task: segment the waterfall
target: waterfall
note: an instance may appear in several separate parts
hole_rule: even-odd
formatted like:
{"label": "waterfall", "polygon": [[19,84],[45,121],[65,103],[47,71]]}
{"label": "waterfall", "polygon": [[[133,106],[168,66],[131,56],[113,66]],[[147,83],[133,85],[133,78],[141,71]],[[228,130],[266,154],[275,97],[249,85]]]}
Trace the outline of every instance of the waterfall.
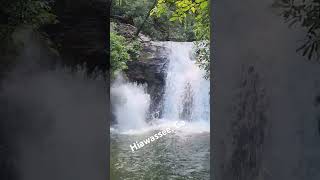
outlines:
{"label": "waterfall", "polygon": [[192,42],[166,42],[165,44],[171,51],[169,55],[169,63],[167,71],[166,83],[166,87],[164,97],[164,101],[163,118],[166,119],[175,120],[198,121],[209,121],[210,108],[209,101],[209,93],[210,85],[209,80],[204,79],[205,71],[199,68],[195,63],[194,50],[194,46]]}
{"label": "waterfall", "polygon": [[146,93],[146,87],[143,85],[139,85],[136,83],[126,82],[123,77],[122,74],[118,74],[110,89],[111,97],[112,111],[116,117],[117,125],[120,130],[140,129],[146,126],[146,118],[147,114],[150,104],[150,95]]}
{"label": "waterfall", "polygon": [[[191,42],[152,42],[155,44],[165,47],[170,50],[167,55],[169,62],[166,74],[165,90],[162,101],[163,103],[162,115],[159,120],[162,122],[171,123],[178,120],[182,120],[192,122],[191,128],[208,130],[209,126],[209,116],[210,112],[209,97],[209,91],[210,87],[209,80],[205,79],[205,71],[199,68],[195,61],[194,53],[194,44]],[[151,128],[146,124],[146,119],[148,116],[150,105],[150,96],[147,92],[145,86],[130,82],[126,82],[119,76],[117,80],[111,85],[111,100],[113,113],[116,117],[118,129],[127,130],[141,129]],[[153,123],[157,124],[157,119],[155,119]],[[200,126],[197,126],[197,122],[201,124]]]}

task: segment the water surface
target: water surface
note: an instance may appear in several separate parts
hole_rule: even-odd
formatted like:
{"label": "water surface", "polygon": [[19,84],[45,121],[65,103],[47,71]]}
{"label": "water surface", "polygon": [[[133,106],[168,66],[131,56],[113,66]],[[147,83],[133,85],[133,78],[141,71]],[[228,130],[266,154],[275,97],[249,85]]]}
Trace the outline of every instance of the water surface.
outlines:
{"label": "water surface", "polygon": [[194,133],[187,133],[179,132],[166,135],[139,149],[132,152],[132,151],[129,145],[137,141],[143,140],[160,131],[156,130],[153,130],[146,133],[140,134],[125,134],[111,133],[111,179],[114,180],[192,180],[205,180],[209,179],[210,159],[210,132]]}

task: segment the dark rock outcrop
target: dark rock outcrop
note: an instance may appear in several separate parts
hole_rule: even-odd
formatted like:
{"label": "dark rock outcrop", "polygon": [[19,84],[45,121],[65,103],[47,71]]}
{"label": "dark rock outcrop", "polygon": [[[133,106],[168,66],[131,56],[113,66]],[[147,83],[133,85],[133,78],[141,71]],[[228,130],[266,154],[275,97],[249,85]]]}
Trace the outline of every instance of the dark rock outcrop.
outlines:
{"label": "dark rock outcrop", "polygon": [[[161,112],[162,98],[164,93],[167,63],[168,62],[167,53],[169,50],[160,44],[155,42],[152,42],[150,37],[139,32],[137,39],[142,45],[142,49],[137,60],[132,60],[127,63],[128,68],[125,72],[130,82],[136,82],[140,84],[147,84],[148,88],[147,89],[151,97],[151,105],[150,109],[151,115],[161,116]],[[130,24],[126,24],[116,19],[111,20],[116,24],[115,30],[121,35],[128,39],[134,39],[137,28]]]}
{"label": "dark rock outcrop", "polygon": [[167,66],[168,58],[167,60],[166,54],[167,50],[164,47],[148,42],[143,45],[143,49],[138,60],[130,61],[127,63],[128,67],[126,71],[126,76],[127,74],[129,80],[135,82],[148,85],[148,92],[151,97],[151,105],[150,109],[151,113],[156,113],[161,116],[161,101],[164,93],[165,87],[166,70]]}
{"label": "dark rock outcrop", "polygon": [[[123,36],[128,39],[131,39],[136,38],[135,35],[137,31],[137,28],[134,26],[130,24],[123,23],[123,22],[117,19],[112,19],[112,23],[115,23],[116,25],[115,29],[117,33]],[[139,33],[138,37],[137,35],[137,40],[146,45],[146,43],[151,41],[151,38],[148,36],[142,33]]]}

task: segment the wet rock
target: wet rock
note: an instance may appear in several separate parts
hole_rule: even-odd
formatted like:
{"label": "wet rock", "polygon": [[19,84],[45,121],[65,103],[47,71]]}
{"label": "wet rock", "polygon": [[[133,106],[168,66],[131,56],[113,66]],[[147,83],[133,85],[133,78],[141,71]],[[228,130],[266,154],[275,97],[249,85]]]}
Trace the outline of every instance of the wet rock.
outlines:
{"label": "wet rock", "polygon": [[151,114],[155,112],[159,111],[161,116],[161,103],[162,97],[164,93],[165,87],[166,69],[167,67],[168,59],[166,55],[169,50],[164,47],[150,42],[143,45],[143,49],[138,60],[130,61],[127,63],[128,67],[126,74],[129,80],[133,82],[137,82],[143,84],[147,84],[148,88],[147,90],[151,97],[151,106],[150,108]]}

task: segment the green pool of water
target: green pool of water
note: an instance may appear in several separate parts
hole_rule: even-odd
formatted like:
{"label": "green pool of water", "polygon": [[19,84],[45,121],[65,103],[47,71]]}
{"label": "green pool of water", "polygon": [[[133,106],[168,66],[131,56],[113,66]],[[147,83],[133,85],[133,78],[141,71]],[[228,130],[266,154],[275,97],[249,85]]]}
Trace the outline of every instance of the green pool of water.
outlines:
{"label": "green pool of water", "polygon": [[111,180],[210,180],[210,132],[188,134],[178,133],[168,134],[133,152],[130,147],[130,145],[137,141],[141,141],[160,131],[150,131],[143,134],[128,135],[124,134],[111,133],[110,171],[111,175],[110,176]]}

